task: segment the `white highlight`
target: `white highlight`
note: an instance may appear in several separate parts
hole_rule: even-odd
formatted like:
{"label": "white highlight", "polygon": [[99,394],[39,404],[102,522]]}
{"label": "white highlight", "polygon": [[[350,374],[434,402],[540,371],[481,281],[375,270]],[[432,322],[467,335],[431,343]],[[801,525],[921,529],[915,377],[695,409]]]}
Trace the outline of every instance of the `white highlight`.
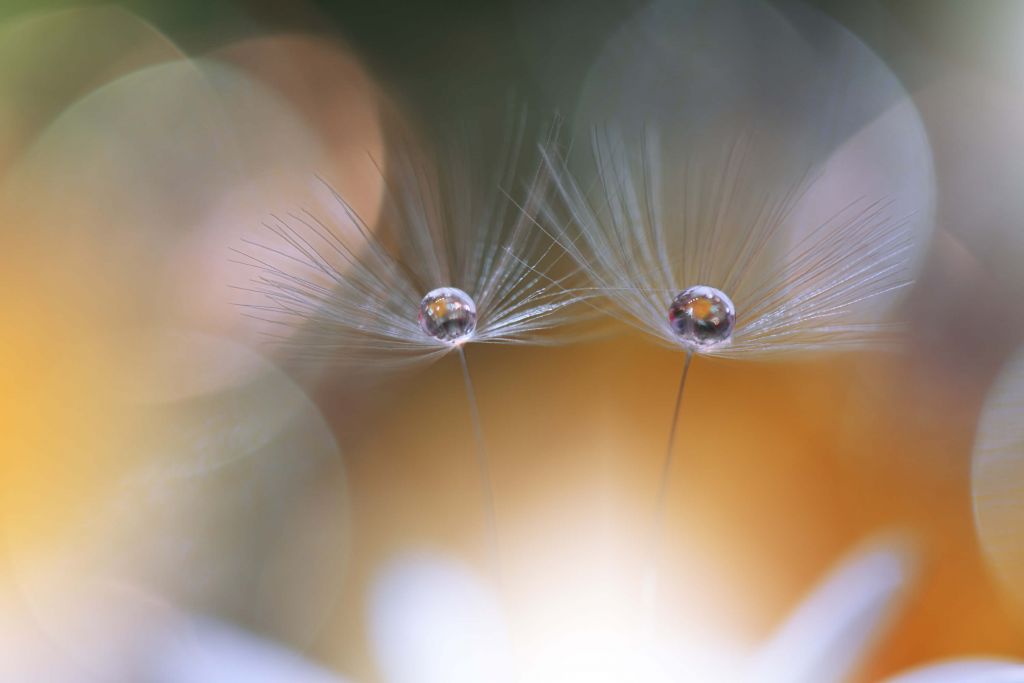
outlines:
{"label": "white highlight", "polygon": [[469,570],[453,562],[428,555],[404,557],[386,567],[374,584],[370,602],[370,627],[379,665],[387,683],[502,683],[510,681],[512,663],[505,624],[496,596]]}

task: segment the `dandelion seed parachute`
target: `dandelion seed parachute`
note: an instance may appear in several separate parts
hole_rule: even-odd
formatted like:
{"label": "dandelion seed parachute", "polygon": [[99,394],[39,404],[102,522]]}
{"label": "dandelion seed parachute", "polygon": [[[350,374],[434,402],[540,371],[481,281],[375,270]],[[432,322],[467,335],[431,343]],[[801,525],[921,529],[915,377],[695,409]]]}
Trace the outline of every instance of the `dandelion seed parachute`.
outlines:
{"label": "dandelion seed parachute", "polygon": [[[335,192],[337,211],[329,220],[304,210],[268,221],[268,239],[248,242],[239,252],[240,260],[255,267],[255,277],[246,290],[259,299],[247,305],[251,314],[299,332],[287,336],[284,347],[291,359],[335,363],[352,372],[372,373],[436,359],[455,350],[460,361],[474,435],[493,570],[501,576],[493,487],[476,397],[463,346],[469,343],[552,343],[551,329],[571,319],[571,305],[581,298],[569,285],[576,272],[543,232],[535,229],[530,215],[548,191],[547,176],[540,162],[528,167],[522,157],[525,128],[521,123],[493,158],[483,152],[494,147],[493,140],[465,137],[439,144],[433,153],[421,151],[400,134],[382,170],[387,187],[379,225],[370,226]],[[528,173],[524,188],[518,173]]]}
{"label": "dandelion seed parachute", "polygon": [[745,358],[852,348],[892,342],[887,313],[919,268],[930,231],[933,199],[931,155],[920,119],[900,83],[866,47],[821,15],[787,6],[786,11],[755,1],[659,0],[638,11],[607,43],[587,79],[574,123],[578,142],[567,151],[549,149],[545,154],[560,200],[546,205],[539,221],[585,271],[595,291],[609,302],[621,320],[686,353],[658,486],[652,549],[651,586],[656,586],[675,442],[686,381],[694,354]]}
{"label": "dandelion seed parachute", "polygon": [[548,178],[541,165],[525,162],[525,128],[521,123],[493,158],[483,152],[488,141],[471,135],[440,143],[434,153],[421,150],[400,134],[382,166],[387,188],[379,224],[369,226],[342,197],[325,185],[324,191],[332,194],[337,210],[329,217],[301,210],[270,218],[264,239],[248,241],[239,252],[239,259],[255,268],[253,281],[243,289],[256,296],[244,304],[250,314],[301,332],[283,347],[296,360],[327,360],[355,371],[371,372],[436,359],[466,343],[553,343],[552,329],[573,319],[571,305],[580,299],[569,284],[576,272],[546,235],[535,229],[529,216],[549,190]]}
{"label": "dandelion seed parachute", "polygon": [[[693,176],[668,180],[673,172],[656,166],[649,150],[657,144],[655,133],[649,131],[631,154],[621,140],[611,142],[599,133],[593,147],[600,166],[599,195],[592,201],[558,161],[552,162],[560,171],[559,183],[574,223],[581,226],[582,238],[573,235],[570,228],[556,229],[564,245],[591,278],[596,291],[609,297],[632,323],[667,344],[703,353],[738,356],[849,347],[872,342],[872,335],[887,328],[881,321],[868,318],[861,305],[908,285],[915,245],[908,217],[895,215],[892,202],[854,199],[799,242],[785,228],[798,209],[796,201],[808,192],[808,182],[801,182],[777,197],[765,197],[743,159],[745,142],[736,143],[724,159],[704,155],[704,162],[687,163]],[[679,332],[676,300],[686,299],[694,289],[713,290],[727,312],[728,330],[721,343],[705,344]],[[885,312],[885,303],[866,313]],[[559,220],[548,212],[548,225]],[[734,194],[748,190],[746,198]]]}
{"label": "dandelion seed parachute", "polygon": [[[878,340],[895,293],[911,281],[927,242],[932,208],[931,158],[921,123],[905,92],[883,64],[851,36],[816,14],[784,14],[763,4],[728,2],[657,2],[638,14],[609,42],[590,75],[575,124],[580,140],[569,154],[547,153],[562,203],[545,209],[543,222],[627,320],[669,345],[718,355],[745,356],[857,346]],[[675,298],[692,287],[714,287],[736,306],[730,343],[702,346],[676,334],[670,313]],[[808,26],[816,29],[816,43],[807,42]]]}

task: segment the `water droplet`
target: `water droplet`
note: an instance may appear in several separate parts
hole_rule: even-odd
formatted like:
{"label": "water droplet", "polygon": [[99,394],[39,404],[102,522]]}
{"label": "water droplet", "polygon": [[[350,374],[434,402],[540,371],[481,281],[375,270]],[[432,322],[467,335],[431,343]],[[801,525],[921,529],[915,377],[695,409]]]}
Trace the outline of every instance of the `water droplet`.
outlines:
{"label": "water droplet", "polygon": [[450,287],[441,287],[431,291],[421,300],[418,319],[421,329],[429,336],[446,343],[456,344],[466,340],[476,330],[477,314],[475,302],[467,293],[459,289]]}
{"label": "water droplet", "polygon": [[721,291],[712,287],[698,285],[687,289],[674,298],[669,308],[669,321],[673,330],[684,344],[696,350],[705,350],[728,343],[731,339],[736,317],[733,302]]}

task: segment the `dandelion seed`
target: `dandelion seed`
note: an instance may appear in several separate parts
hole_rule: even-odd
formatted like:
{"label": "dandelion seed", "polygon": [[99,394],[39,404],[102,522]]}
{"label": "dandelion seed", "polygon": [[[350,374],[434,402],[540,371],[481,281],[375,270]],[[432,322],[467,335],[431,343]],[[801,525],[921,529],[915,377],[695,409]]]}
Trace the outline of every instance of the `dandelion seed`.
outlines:
{"label": "dandelion seed", "polygon": [[634,14],[610,39],[593,65],[581,91],[574,128],[590,138],[565,153],[548,149],[546,156],[561,202],[546,207],[539,220],[589,276],[595,295],[603,297],[616,318],[685,353],[659,488],[656,536],[660,534],[667,481],[686,378],[694,355],[749,358],[890,345],[899,326],[887,322],[884,315],[911,281],[928,236],[933,187],[930,151],[921,121],[908,95],[886,65],[847,31],[824,16],[791,5],[733,0],[715,2],[656,0]]}
{"label": "dandelion seed", "polygon": [[544,224],[591,279],[594,291],[606,296],[622,314],[620,319],[654,336],[661,343],[690,352],[736,357],[746,357],[858,347],[884,341],[891,326],[870,317],[870,302],[909,284],[916,235],[908,217],[893,215],[891,200],[854,197],[815,229],[797,231],[792,222],[800,204],[814,189],[815,174],[809,170],[780,191],[762,183],[754,159],[759,154],[756,134],[745,131],[717,150],[701,144],[665,159],[657,131],[651,127],[632,139],[610,130],[594,132],[590,159],[597,177],[595,192],[587,194],[565,161],[549,151],[547,158],[569,217],[566,222],[550,204],[544,210]]}
{"label": "dandelion seed", "polygon": [[347,371],[372,374],[407,365],[435,360],[469,342],[522,344],[559,342],[551,332],[575,317],[570,306],[581,298],[568,284],[577,271],[562,259],[562,253],[528,218],[549,191],[550,178],[539,162],[523,188],[518,173],[528,164],[521,158],[522,130],[492,159],[476,150],[484,142],[454,143],[436,154],[416,150],[408,143],[399,146],[387,160],[385,205],[378,225],[368,226],[339,193],[323,183],[335,210],[332,216],[319,216],[304,210],[270,218],[266,224],[268,238],[250,241],[238,251],[239,259],[255,269],[256,276],[243,290],[254,297],[242,304],[247,313],[297,331],[294,336],[277,339],[290,362],[314,361],[343,366]]}
{"label": "dandelion seed", "polygon": [[[432,361],[452,352],[458,353],[474,431],[487,523],[497,566],[496,515],[482,428],[464,346],[470,343],[555,343],[554,329],[574,319],[571,306],[582,298],[569,283],[578,270],[564,260],[554,241],[535,228],[527,214],[534,213],[549,191],[549,176],[539,159],[529,163],[521,157],[525,127],[520,121],[511,140],[490,157],[483,151],[496,148],[491,139],[467,136],[440,145],[437,153],[424,152],[401,137],[386,165],[386,195],[379,225],[368,226],[341,195],[325,185],[338,209],[329,221],[305,210],[267,221],[270,240],[247,243],[239,258],[255,268],[256,276],[244,290],[258,298],[244,305],[248,313],[287,327],[292,332],[280,344],[291,360],[336,363],[351,372],[374,374],[410,364]],[[533,172],[522,184],[520,170],[533,166]]]}
{"label": "dandelion seed", "polygon": [[664,144],[655,128],[648,128],[632,139],[608,129],[594,131],[589,161],[595,177],[593,191],[586,192],[564,159],[548,151],[547,158],[568,217],[563,217],[560,206],[547,206],[541,221],[590,278],[594,292],[607,298],[619,319],[685,354],[655,502],[655,540],[661,536],[686,381],[694,355],[713,355],[740,358],[869,346],[890,341],[894,326],[870,318],[882,297],[910,284],[916,233],[907,217],[893,215],[890,201],[854,197],[823,223],[810,230],[792,224],[801,204],[814,190],[816,174],[808,170],[781,190],[777,182],[763,183],[757,170],[764,155],[757,133],[741,132],[724,145],[693,141],[688,148]]}

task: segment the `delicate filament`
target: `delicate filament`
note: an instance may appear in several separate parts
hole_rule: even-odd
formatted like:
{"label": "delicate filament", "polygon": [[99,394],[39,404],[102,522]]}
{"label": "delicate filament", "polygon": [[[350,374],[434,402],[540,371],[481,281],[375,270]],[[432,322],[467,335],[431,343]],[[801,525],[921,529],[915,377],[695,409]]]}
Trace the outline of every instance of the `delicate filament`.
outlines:
{"label": "delicate filament", "polygon": [[689,369],[693,358],[693,351],[689,350],[686,354],[673,411],[673,416],[670,430],[657,493],[653,534],[650,540],[651,565],[643,587],[645,605],[651,612],[650,616],[653,625],[655,618],[654,611],[657,600],[657,594],[662,556],[664,531],[668,493],[674,459],[674,447],[680,419],[680,412]]}
{"label": "delicate filament", "polygon": [[458,351],[476,444],[476,454],[482,492],[486,532],[494,573],[500,582],[501,573],[500,569],[501,565],[497,529],[497,518],[494,492],[488,459],[483,436],[482,425],[475,390],[471,378],[464,348],[459,346]]}
{"label": "delicate filament", "polygon": [[663,526],[668,489],[671,476],[671,470],[674,458],[674,447],[680,416],[680,410],[689,369],[693,356],[693,351],[687,351],[684,363],[676,398],[666,452],[662,468],[656,505],[656,529],[659,536]]}

